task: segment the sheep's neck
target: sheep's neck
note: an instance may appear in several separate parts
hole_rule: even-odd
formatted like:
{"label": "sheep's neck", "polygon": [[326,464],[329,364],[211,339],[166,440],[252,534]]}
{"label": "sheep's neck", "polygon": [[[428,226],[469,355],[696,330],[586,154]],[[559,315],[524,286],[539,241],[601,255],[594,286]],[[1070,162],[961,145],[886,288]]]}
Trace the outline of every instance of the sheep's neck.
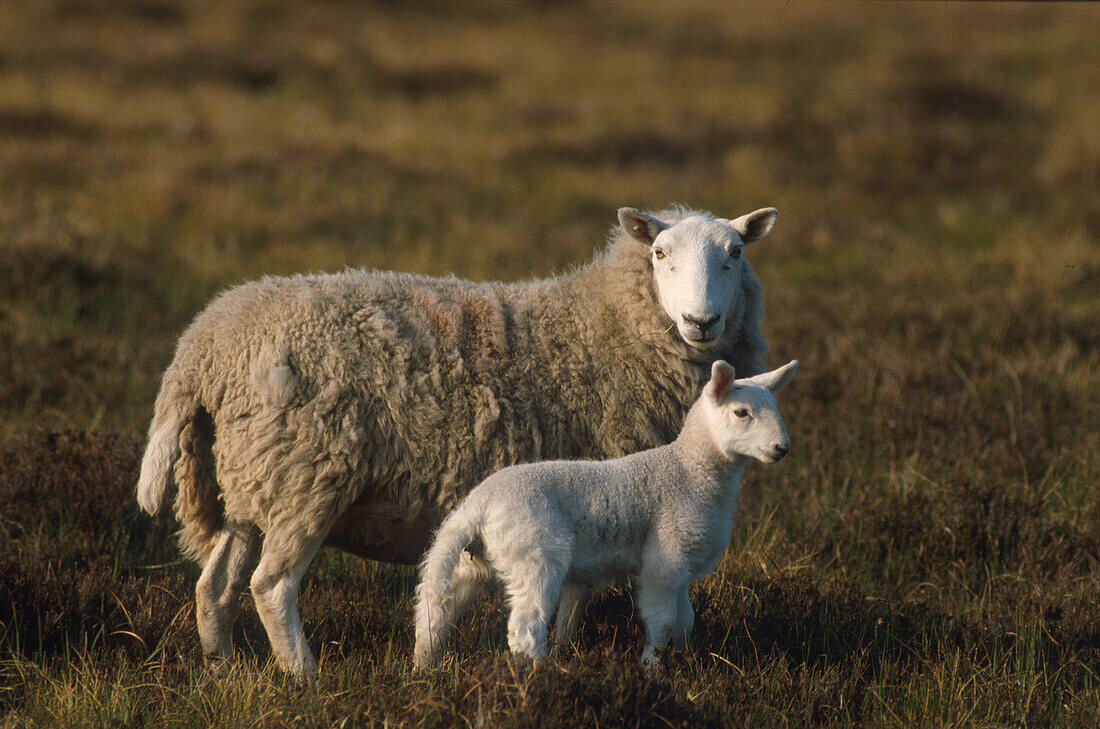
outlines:
{"label": "sheep's neck", "polygon": [[624,346],[643,340],[648,344],[663,342],[675,345],[680,340],[671,327],[672,323],[658,303],[652,280],[652,272],[646,250],[641,244],[627,240],[619,240],[609,245],[608,249],[592,263],[577,272],[565,285],[588,300],[593,317],[601,322],[600,335],[608,338],[607,344],[613,347]]}

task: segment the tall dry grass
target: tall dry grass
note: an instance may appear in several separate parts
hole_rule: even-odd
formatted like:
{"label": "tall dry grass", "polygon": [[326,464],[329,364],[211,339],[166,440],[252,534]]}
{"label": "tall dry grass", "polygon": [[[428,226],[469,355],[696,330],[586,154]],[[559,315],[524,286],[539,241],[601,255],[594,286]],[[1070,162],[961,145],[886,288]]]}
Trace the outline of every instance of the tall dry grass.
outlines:
{"label": "tall dry grass", "polygon": [[[0,4],[0,459],[0,708],[5,726],[396,726],[1092,726],[1098,713],[1100,489],[1100,227],[1097,9],[1083,5],[910,4],[298,3],[57,0]],[[237,635],[242,664],[223,682],[203,675],[192,615],[193,566],[180,563],[169,524],[139,516],[130,495],[152,400],[179,331],[218,289],[259,276],[364,266],[507,280],[556,272],[586,261],[602,243],[619,205],[660,208],[677,201],[728,215],[774,204],[781,210],[777,230],[748,253],[766,287],[773,360],[804,363],[783,404],[795,447],[783,467],[750,473],[731,548],[717,575],[694,589],[699,622],[691,647],[654,678],[635,666],[641,636],[628,594],[614,591],[592,607],[576,648],[526,675],[505,657],[500,594],[480,603],[458,632],[448,668],[425,677],[409,673],[411,571],[324,554],[312,570],[301,604],[311,642],[324,659],[320,681],[297,687],[271,669],[265,635],[246,598]]]}

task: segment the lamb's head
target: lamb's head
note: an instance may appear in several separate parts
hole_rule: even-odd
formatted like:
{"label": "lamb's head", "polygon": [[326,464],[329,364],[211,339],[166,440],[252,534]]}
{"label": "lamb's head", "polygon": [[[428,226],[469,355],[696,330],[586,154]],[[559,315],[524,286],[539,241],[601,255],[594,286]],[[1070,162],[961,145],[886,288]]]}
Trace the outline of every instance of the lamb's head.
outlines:
{"label": "lamb's head", "polygon": [[743,247],[765,236],[773,227],[778,212],[773,208],[765,208],[732,220],[714,218],[705,214],[695,214],[669,223],[630,207],[618,210],[619,220],[625,231],[636,240],[649,246],[655,286],[661,306],[676,325],[679,335],[687,344],[700,349],[712,348],[725,330],[731,316],[735,316],[740,297],[742,272],[744,268]]}
{"label": "lamb's head", "polygon": [[739,456],[755,458],[766,463],[775,463],[789,452],[790,442],[773,393],[784,387],[793,378],[798,362],[794,360],[780,368],[750,378],[736,379],[732,366],[720,359],[712,365],[712,375],[701,396],[706,405],[707,421],[711,436],[719,450],[728,458]]}

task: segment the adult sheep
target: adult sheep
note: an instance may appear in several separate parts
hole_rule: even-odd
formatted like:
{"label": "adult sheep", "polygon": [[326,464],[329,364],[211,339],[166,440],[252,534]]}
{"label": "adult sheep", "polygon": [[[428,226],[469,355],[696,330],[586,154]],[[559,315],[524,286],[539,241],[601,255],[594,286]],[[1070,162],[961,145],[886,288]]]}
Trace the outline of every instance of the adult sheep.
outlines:
{"label": "adult sheep", "polygon": [[674,438],[716,359],[727,359],[743,377],[764,372],[767,348],[760,329],[762,290],[741,249],[771,231],[777,212],[770,207],[730,220],[680,208],[651,215],[624,207],[605,251],[585,267],[557,277],[513,284],[364,271],[265,279],[229,290],[212,302],[183,333],[158,395],[136,493],[141,507],[153,515],[167,507],[173,484],[183,552],[203,566],[196,588],[196,611],[201,644],[208,660],[231,657],[233,608],[249,574],[253,597],[280,667],[296,675],[316,670],[297,610],[298,584],[319,548],[327,544],[369,559],[415,564],[429,543],[432,530],[465,493],[495,470],[511,464],[546,459],[615,457],[668,443]]}

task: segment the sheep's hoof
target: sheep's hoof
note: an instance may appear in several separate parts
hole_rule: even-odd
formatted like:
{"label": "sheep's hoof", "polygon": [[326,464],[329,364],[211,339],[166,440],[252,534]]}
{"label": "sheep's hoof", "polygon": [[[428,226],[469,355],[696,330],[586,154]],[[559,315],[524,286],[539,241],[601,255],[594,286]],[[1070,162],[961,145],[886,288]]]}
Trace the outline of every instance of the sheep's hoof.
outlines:
{"label": "sheep's hoof", "polygon": [[293,678],[297,684],[302,685],[308,684],[318,678],[320,674],[320,669],[318,664],[315,660],[303,664],[298,670],[287,673]]}
{"label": "sheep's hoof", "polygon": [[232,657],[219,654],[208,654],[204,656],[204,667],[207,672],[212,675],[220,678],[228,674],[235,662]]}

